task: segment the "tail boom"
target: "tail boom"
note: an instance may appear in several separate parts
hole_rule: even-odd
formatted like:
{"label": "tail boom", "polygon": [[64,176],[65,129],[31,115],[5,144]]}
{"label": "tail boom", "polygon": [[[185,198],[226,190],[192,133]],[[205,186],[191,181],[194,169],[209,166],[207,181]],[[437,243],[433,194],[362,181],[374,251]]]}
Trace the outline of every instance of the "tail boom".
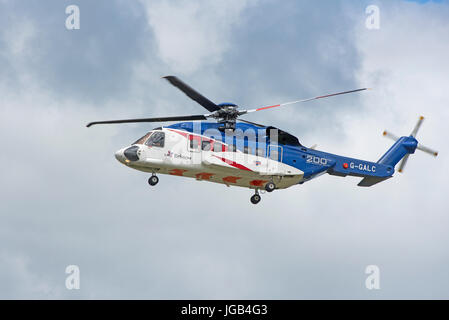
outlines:
{"label": "tail boom", "polygon": [[359,183],[358,186],[371,186],[392,177],[395,170],[395,166],[400,162],[398,171],[402,172],[410,155],[414,153],[417,149],[437,157],[438,152],[432,149],[419,144],[415,137],[424,119],[421,115],[410,136],[398,137],[391,133],[386,131],[383,132],[383,135],[396,141],[376,163],[355,159],[338,156],[333,156],[335,164],[326,171],[331,175],[348,176],[346,175],[364,177]]}
{"label": "tail boom", "polygon": [[398,162],[402,160],[402,158],[408,154],[413,154],[418,146],[418,141],[412,136],[407,137],[403,136],[397,140],[387,152],[379,159],[377,163],[388,165],[394,167]]}

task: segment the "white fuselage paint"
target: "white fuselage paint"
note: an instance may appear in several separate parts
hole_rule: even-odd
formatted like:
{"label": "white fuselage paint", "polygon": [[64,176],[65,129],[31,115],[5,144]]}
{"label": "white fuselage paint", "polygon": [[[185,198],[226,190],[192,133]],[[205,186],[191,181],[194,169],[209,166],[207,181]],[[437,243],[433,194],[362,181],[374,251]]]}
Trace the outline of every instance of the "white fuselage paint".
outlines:
{"label": "white fuselage paint", "polygon": [[[165,133],[164,147],[148,146],[144,144],[134,144],[139,147],[138,154],[140,159],[136,161],[130,161],[126,159],[123,153],[127,147],[116,152],[116,159],[127,166],[140,171],[161,174],[169,174],[193,178],[200,180],[224,184],[228,186],[237,186],[255,189],[263,189],[267,181],[273,181],[278,189],[283,189],[299,183],[303,177],[303,172],[296,168],[268,158],[244,153],[239,150],[233,152],[227,151],[221,152],[201,150],[201,145],[196,149],[191,149],[189,135],[211,141],[217,141],[208,137],[194,134],[184,131],[167,128],[159,130]],[[229,145],[222,143],[227,147]]]}

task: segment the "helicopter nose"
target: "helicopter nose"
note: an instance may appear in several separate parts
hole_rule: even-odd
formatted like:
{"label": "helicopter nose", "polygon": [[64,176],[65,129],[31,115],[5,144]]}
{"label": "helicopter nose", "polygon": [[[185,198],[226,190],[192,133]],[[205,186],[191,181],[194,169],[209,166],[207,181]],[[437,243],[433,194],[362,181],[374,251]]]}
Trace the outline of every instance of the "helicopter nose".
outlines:
{"label": "helicopter nose", "polygon": [[115,157],[119,162],[123,163],[125,160],[124,153],[124,149],[121,149],[115,152]]}

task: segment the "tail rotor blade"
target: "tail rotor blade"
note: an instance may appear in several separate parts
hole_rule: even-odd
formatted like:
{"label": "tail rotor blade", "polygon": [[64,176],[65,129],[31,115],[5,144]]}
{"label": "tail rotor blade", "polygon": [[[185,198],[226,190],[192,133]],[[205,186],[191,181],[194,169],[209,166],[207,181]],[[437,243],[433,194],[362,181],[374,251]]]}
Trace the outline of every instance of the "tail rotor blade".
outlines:
{"label": "tail rotor blade", "polygon": [[416,135],[420,127],[421,126],[424,119],[424,117],[422,116],[420,116],[418,121],[415,126],[411,134],[411,136],[416,137]]}
{"label": "tail rotor blade", "polygon": [[398,172],[402,173],[409,157],[411,155],[409,154],[408,154],[401,160],[400,165],[398,171]]}
{"label": "tail rotor blade", "polygon": [[383,137],[384,136],[393,140],[396,141],[400,138],[395,135],[385,130],[383,133]]}
{"label": "tail rotor blade", "polygon": [[432,149],[422,145],[423,144],[418,144],[417,149],[424,152],[429,154],[435,157],[438,155],[438,152]]}

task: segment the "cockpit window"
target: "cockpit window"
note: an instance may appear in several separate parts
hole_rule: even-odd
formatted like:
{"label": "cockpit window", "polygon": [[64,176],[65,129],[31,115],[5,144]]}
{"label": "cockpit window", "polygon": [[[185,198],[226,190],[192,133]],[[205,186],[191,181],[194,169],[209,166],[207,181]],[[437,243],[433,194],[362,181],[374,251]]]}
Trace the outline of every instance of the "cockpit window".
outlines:
{"label": "cockpit window", "polygon": [[152,133],[153,132],[148,132],[147,134],[140,138],[132,144],[143,144],[148,138]]}
{"label": "cockpit window", "polygon": [[157,131],[153,133],[145,143],[145,145],[150,146],[160,147],[164,147],[165,135],[165,133],[163,132]]}

